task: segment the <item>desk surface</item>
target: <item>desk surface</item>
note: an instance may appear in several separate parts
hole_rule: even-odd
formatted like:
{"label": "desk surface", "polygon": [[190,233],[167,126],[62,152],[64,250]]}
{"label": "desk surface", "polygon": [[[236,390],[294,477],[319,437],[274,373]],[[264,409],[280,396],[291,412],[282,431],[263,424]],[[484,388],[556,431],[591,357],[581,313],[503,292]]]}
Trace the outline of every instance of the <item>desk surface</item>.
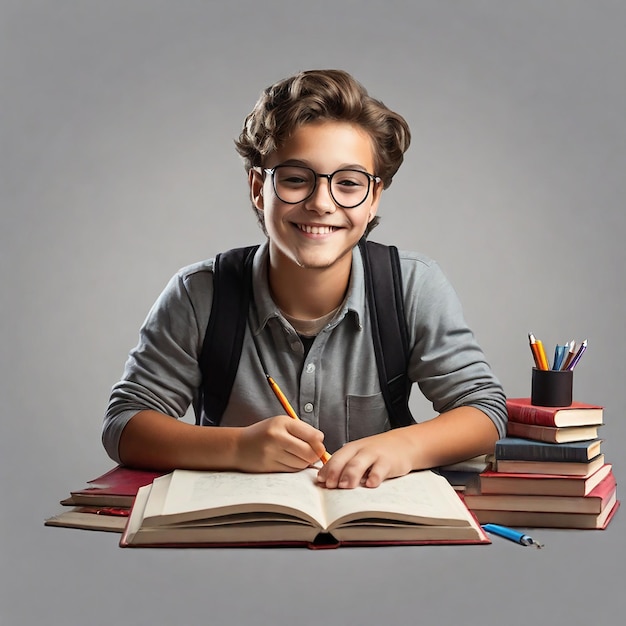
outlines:
{"label": "desk surface", "polygon": [[11,626],[41,623],[100,626],[135,624],[159,625],[205,623],[211,626],[257,624],[317,626],[400,623],[452,624],[526,626],[530,624],[621,625],[626,606],[623,582],[626,578],[624,512],[620,510],[606,531],[535,530],[532,534],[546,543],[545,549],[524,547],[496,538],[491,546],[449,546],[374,548],[349,548],[321,551],[302,549],[119,549],[117,534],[44,527],[43,519],[50,511],[41,511],[41,519],[14,517],[3,534],[0,623]]}

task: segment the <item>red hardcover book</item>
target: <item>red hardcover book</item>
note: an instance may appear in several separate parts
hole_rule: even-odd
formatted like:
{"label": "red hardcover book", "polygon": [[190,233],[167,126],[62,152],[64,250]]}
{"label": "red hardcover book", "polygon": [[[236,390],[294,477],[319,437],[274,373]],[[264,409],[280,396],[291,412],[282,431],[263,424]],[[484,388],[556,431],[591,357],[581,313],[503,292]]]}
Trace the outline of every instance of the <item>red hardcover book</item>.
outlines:
{"label": "red hardcover book", "polygon": [[63,501],[63,505],[81,505],[105,507],[131,507],[138,490],[142,486],[151,484],[155,478],[164,474],[163,472],[133,469],[121,466],[117,466],[104,474],[87,482],[87,488],[71,491],[69,499]]}
{"label": "red hardcover book", "polygon": [[516,494],[484,494],[465,491],[464,498],[466,504],[476,515],[479,510],[496,511],[524,511],[562,513],[599,514],[605,509],[616,492],[616,479],[611,471],[587,495],[581,496],[522,495]]}
{"label": "red hardcover book", "polygon": [[542,426],[557,427],[563,427],[597,425],[603,425],[603,406],[588,404],[580,402],[574,402],[570,405],[565,407],[549,407],[532,405],[530,398],[509,398],[506,402],[507,410],[510,421]]}
{"label": "red hardcover book", "polygon": [[489,544],[490,540],[459,496],[444,478],[430,471],[417,472],[385,481],[376,489],[361,487],[348,490],[325,489],[316,482],[316,469],[308,469],[297,473],[248,474],[237,472],[199,472],[180,470],[154,480],[151,485],[140,488],[120,543],[120,547],[169,547],[304,546],[312,549],[353,546],[443,544]]}
{"label": "red hardcover book", "polygon": [[620,505],[615,492],[604,509],[600,514],[563,513],[524,511],[502,511],[480,510],[476,511],[476,516],[481,524],[491,523],[520,528],[554,528],[588,530],[604,530],[613,518]]}
{"label": "red hardcover book", "polygon": [[593,425],[562,427],[552,427],[513,421],[509,419],[507,426],[507,436],[529,439],[549,443],[566,443],[589,440],[598,438],[598,432],[599,426]]}
{"label": "red hardcover book", "polygon": [[480,494],[510,494],[533,495],[572,496],[584,496],[590,493],[612,470],[612,464],[606,464],[589,476],[534,474],[508,473],[492,471],[486,471],[480,474]]}

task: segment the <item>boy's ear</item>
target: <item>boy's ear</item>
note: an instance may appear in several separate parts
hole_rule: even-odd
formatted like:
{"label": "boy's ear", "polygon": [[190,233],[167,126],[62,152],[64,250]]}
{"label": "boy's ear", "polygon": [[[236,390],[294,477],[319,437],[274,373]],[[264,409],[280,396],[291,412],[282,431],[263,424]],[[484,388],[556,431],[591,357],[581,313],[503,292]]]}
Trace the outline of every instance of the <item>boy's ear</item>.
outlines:
{"label": "boy's ear", "polygon": [[264,180],[262,175],[256,168],[252,168],[249,170],[248,179],[251,199],[256,209],[260,210],[264,210],[263,197],[263,192]]}
{"label": "boy's ear", "polygon": [[371,222],[374,218],[376,216],[384,185],[381,180],[381,182],[376,183],[372,191],[372,202],[370,208],[369,217],[368,222]]}

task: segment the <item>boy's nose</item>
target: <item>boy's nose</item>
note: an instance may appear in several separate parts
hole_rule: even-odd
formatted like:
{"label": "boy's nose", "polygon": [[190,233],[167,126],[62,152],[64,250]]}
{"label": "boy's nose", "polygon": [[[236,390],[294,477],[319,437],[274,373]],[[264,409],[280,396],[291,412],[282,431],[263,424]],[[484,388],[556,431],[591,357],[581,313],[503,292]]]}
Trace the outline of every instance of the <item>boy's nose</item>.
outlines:
{"label": "boy's nose", "polygon": [[337,206],[332,197],[330,191],[330,180],[323,176],[318,175],[317,184],[312,194],[305,202],[305,207],[309,210],[316,211],[321,214],[336,212]]}

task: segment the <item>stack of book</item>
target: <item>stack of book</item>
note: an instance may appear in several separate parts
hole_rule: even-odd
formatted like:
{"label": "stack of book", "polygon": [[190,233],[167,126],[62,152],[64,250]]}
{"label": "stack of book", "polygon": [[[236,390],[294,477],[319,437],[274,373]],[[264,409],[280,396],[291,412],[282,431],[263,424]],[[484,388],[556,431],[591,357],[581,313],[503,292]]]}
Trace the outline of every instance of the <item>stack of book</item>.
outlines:
{"label": "stack of book", "polygon": [[494,467],[480,473],[477,481],[466,489],[464,498],[467,505],[481,523],[491,523],[523,527],[601,529],[607,526],[618,507],[616,479],[611,464],[607,462],[601,450],[602,441],[598,436],[598,430],[603,422],[603,407],[577,402],[567,407],[544,407],[531,405],[530,398],[514,398],[506,400],[509,418],[506,437],[496,442]]}
{"label": "stack of book", "polygon": [[167,474],[134,470],[118,466],[89,483],[87,487],[70,492],[70,497],[60,503],[72,508],[45,521],[45,525],[108,531],[122,533],[119,546],[305,546],[311,548],[376,545],[465,544],[490,544],[490,539],[447,480],[433,471],[426,470],[387,480],[376,489],[361,487],[348,490],[325,489],[317,483],[317,467],[291,473],[256,473],[176,470]]}
{"label": "stack of book", "polygon": [[68,497],[59,502],[64,508],[62,512],[45,520],[45,525],[122,533],[124,529],[138,490],[142,486],[151,484],[154,479],[163,474],[161,472],[129,469],[121,466],[116,466],[102,475],[87,482],[86,486],[71,491]]}

